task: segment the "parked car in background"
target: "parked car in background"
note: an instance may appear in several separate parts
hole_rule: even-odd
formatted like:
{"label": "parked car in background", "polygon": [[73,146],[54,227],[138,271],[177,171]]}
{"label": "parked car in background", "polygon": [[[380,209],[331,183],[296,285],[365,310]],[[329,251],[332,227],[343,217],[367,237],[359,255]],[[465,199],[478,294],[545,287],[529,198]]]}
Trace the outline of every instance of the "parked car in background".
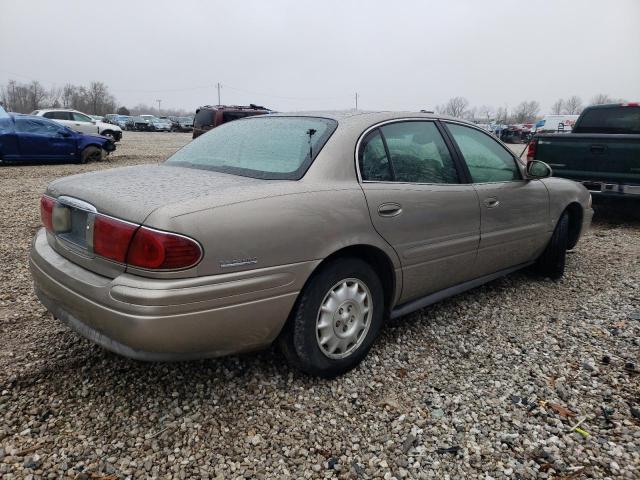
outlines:
{"label": "parked car in background", "polygon": [[68,109],[41,109],[30,113],[33,115],[45,117],[60,123],[78,132],[91,134],[95,133],[106,136],[117,142],[122,138],[122,129],[118,126],[93,119],[92,117],[76,110]]}
{"label": "parked car in background", "polygon": [[149,130],[158,132],[161,131],[168,132],[172,130],[172,124],[170,120],[156,117],[149,117],[148,120]]}
{"label": "parked car in background", "polygon": [[514,125],[509,125],[505,128],[501,130],[499,138],[506,143],[526,143],[529,141],[531,134],[531,129],[533,126],[533,124],[512,124]]}
{"label": "parked car in background", "polygon": [[542,119],[535,123],[532,129],[532,134],[539,133],[570,133],[576,121],[579,117],[579,115],[570,115],[545,115]]}
{"label": "parked car in background", "polygon": [[131,117],[127,115],[117,115],[113,122],[109,122],[119,126],[122,130],[126,130],[127,128],[127,124],[129,120]]}
{"label": "parked car in background", "polygon": [[604,196],[633,198],[640,199],[640,103],[624,103],[618,104],[599,105],[587,107],[576,121],[570,134],[537,134],[528,146],[527,160],[545,160],[553,169],[554,175],[575,180],[584,184],[592,194]]}
{"label": "parked car in background", "polygon": [[3,163],[18,162],[64,162],[85,163],[102,159],[116,148],[112,140],[96,134],[85,134],[79,133],[57,122],[38,116],[0,113],[0,159]]}
{"label": "parked car in background", "polygon": [[193,129],[193,117],[175,117],[174,124],[173,122],[172,129],[173,131],[184,132],[191,132]]}
{"label": "parked car in background", "polygon": [[591,219],[590,195],[580,183],[549,177],[550,168],[542,162],[531,162],[526,169],[503,143],[468,122],[421,113],[372,112],[353,114],[280,114],[257,116],[226,123],[186,145],[164,163],[106,170],[59,179],[50,184],[41,200],[43,226],[32,244],[30,263],[38,298],[55,316],[92,341],[121,354],[142,360],[173,360],[222,355],[264,347],[277,340],[291,364],[311,374],[330,378],[354,367],[366,356],[387,317],[398,317],[532,264],[543,275],[558,278],[564,273],[566,250],[575,246]]}
{"label": "parked car in background", "polygon": [[248,106],[225,106],[221,105],[213,106],[208,105],[197,108],[193,123],[193,138],[197,138],[200,135],[222,124],[245,117],[272,113],[271,110],[261,106],[251,104]]}
{"label": "parked car in background", "polygon": [[128,118],[126,125],[128,130],[137,131],[150,131],[151,129],[148,118],[141,116],[132,116]]}

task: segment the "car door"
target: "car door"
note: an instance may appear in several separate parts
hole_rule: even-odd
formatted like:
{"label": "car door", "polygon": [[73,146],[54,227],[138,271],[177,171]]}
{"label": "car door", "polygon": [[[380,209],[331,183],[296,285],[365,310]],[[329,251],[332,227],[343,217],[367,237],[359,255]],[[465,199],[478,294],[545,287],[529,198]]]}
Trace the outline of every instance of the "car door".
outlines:
{"label": "car door", "polygon": [[375,229],[398,252],[403,272],[403,286],[400,301],[402,303],[438,291],[466,280],[474,263],[478,247],[480,230],[480,216],[477,196],[473,186],[464,183],[460,176],[459,167],[435,121],[405,120],[385,123],[369,130],[359,143],[358,162],[360,178]]}
{"label": "car door", "polygon": [[468,170],[469,176],[478,195],[481,214],[481,229],[479,250],[474,269],[474,276],[481,276],[530,262],[540,254],[550,236],[549,211],[549,198],[547,189],[541,181],[525,179],[514,155],[505,147],[492,137],[478,128],[454,122],[445,122],[446,127]]}
{"label": "car door", "polygon": [[99,129],[95,123],[95,121],[88,116],[78,112],[71,112],[72,125],[69,126],[74,130],[82,133],[93,134],[98,134]]}
{"label": "car door", "polygon": [[44,118],[22,117],[15,116],[15,126],[21,157],[20,159],[38,161],[65,160],[74,159],[76,150],[75,139],[72,133],[62,126],[53,121]]}

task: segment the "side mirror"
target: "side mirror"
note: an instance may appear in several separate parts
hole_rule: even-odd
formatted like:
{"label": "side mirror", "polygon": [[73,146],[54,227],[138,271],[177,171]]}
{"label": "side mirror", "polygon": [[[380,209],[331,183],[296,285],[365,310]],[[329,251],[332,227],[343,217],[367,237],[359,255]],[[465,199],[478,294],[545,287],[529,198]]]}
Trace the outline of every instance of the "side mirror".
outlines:
{"label": "side mirror", "polygon": [[546,178],[552,176],[552,171],[551,167],[544,162],[537,160],[533,160],[528,162],[526,167],[526,171],[528,178],[535,179]]}
{"label": "side mirror", "polygon": [[96,126],[97,122],[96,120],[92,120],[91,122],[94,126],[95,124]]}
{"label": "side mirror", "polygon": [[68,131],[62,130],[58,132],[59,135],[65,138],[67,138],[71,136],[71,133]]}

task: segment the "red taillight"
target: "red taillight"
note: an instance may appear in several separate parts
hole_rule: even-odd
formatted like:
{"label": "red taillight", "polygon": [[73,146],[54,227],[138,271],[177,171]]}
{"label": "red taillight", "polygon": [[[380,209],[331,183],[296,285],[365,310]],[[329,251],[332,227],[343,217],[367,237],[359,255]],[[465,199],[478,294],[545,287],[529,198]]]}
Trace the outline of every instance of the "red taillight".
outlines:
{"label": "red taillight", "polygon": [[94,222],[93,245],[94,253],[103,257],[122,263],[126,261],[128,249],[134,234],[140,226],[101,215],[97,215]]}
{"label": "red taillight", "polygon": [[621,104],[622,107],[636,107],[640,106],[640,103],[636,102],[629,102]]}
{"label": "red taillight", "polygon": [[528,146],[527,153],[527,161],[530,161],[535,159],[537,147],[537,140],[531,140]]}
{"label": "red taillight", "polygon": [[55,202],[53,198],[43,195],[40,200],[41,220],[44,227],[49,231],[53,231],[53,220],[52,222],[53,209]]}
{"label": "red taillight", "polygon": [[162,232],[145,227],[141,227],[136,233],[131,243],[127,257],[127,264],[136,267],[147,269],[180,269],[190,267],[198,263],[202,255],[202,251],[198,242],[183,236],[166,232]]}

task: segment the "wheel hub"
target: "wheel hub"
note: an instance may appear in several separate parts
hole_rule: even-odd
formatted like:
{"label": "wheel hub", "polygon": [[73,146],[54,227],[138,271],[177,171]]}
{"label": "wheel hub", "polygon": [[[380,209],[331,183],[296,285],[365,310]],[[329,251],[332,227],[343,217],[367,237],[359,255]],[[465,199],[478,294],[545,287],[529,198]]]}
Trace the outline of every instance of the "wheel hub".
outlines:
{"label": "wheel hub", "polygon": [[372,309],[370,292],[365,283],[357,279],[345,279],[335,284],[325,296],[319,310],[316,325],[316,335],[319,346],[324,355],[330,358],[345,358],[355,351],[365,338],[369,328]]}

